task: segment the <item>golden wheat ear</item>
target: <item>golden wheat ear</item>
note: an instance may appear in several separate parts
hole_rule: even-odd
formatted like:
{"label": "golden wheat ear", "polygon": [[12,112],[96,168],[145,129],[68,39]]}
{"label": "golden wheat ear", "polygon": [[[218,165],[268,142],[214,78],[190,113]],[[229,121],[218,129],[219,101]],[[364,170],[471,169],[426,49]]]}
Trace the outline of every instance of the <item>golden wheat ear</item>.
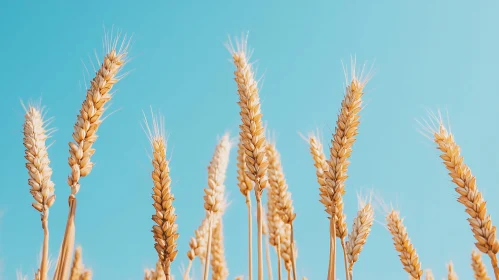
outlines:
{"label": "golden wheat ear", "polygon": [[487,273],[485,264],[484,264],[481,256],[481,252],[474,250],[472,251],[471,260],[471,264],[474,274],[474,276],[475,280],[490,280],[490,278]]}
{"label": "golden wheat ear", "polygon": [[72,136],[74,141],[69,143],[69,154],[68,163],[71,170],[67,182],[71,189],[71,193],[68,199],[69,207],[68,219],[54,275],[54,280],[66,280],[69,276],[70,262],[73,250],[75,234],[75,226],[74,222],[77,202],[76,195],[80,188],[80,178],[88,175],[91,171],[94,165],[91,161],[91,157],[95,152],[93,145],[97,138],[97,131],[103,121],[102,117],[107,107],[106,106],[113,96],[111,91],[113,87],[120,79],[119,73],[127,62],[129,41],[124,35],[123,40],[120,35],[113,37],[106,34],[105,41],[107,42],[106,53],[100,67],[96,71],[96,75],[91,81],[77,118]]}
{"label": "golden wheat ear", "polygon": [[152,196],[155,213],[152,218],[155,224],[152,229],[156,249],[162,270],[167,280],[170,280],[170,276],[171,264],[174,260],[177,254],[178,225],[176,223],[175,207],[173,206],[174,196],[171,189],[171,181],[169,163],[167,156],[167,151],[166,138],[164,124],[164,119],[161,115],[155,116],[151,111],[151,126],[146,117],[144,121],[144,129],[146,132],[152,148],[152,162],[153,170],[151,175],[153,183]]}
{"label": "golden wheat ear", "polygon": [[454,136],[444,123],[442,116],[439,111],[437,115],[430,112],[430,119],[424,122],[423,128],[427,135],[431,135],[433,140],[436,144],[441,153],[440,157],[449,173],[452,181],[456,186],[455,189],[459,196],[457,201],[465,206],[465,211],[469,216],[468,221],[476,241],[476,248],[489,256],[494,270],[495,277],[499,279],[499,269],[497,255],[499,248],[499,242],[496,237],[496,227],[493,225],[491,217],[487,212],[486,202],[482,194],[478,189],[475,176],[473,175],[469,166],[465,164],[459,145],[455,141]]}
{"label": "golden wheat ear", "polygon": [[50,119],[46,120],[43,107],[39,104],[35,104],[30,102],[28,106],[22,105],[25,111],[25,120],[23,126],[23,143],[25,147],[25,152],[26,166],[29,176],[28,183],[30,186],[30,192],[35,200],[32,205],[41,215],[42,227],[44,235],[41,260],[37,278],[41,280],[46,280],[49,267],[48,253],[49,241],[49,232],[48,225],[49,209],[55,201],[55,185],[51,179],[52,171],[48,154],[48,147],[46,143],[53,129],[49,128]]}
{"label": "golden wheat ear", "polygon": [[410,240],[405,226],[399,212],[395,210],[391,210],[386,217],[387,227],[391,234],[394,244],[395,250],[399,253],[399,257],[405,271],[409,273],[412,278],[420,280],[422,276],[423,272],[421,268],[421,264],[418,256],[415,249]]}

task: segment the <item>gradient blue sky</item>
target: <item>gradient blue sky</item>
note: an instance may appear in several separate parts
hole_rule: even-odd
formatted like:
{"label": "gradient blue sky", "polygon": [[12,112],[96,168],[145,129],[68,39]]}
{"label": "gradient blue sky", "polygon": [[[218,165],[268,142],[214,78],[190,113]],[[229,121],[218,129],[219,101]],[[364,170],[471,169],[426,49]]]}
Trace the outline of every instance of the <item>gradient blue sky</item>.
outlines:
{"label": "gradient blue sky", "polygon": [[[93,159],[97,164],[91,174],[82,180],[76,221],[77,243],[83,246],[85,263],[94,270],[95,279],[141,279],[145,267],[153,266],[157,258],[150,229],[152,213],[149,144],[141,128],[142,112],[151,106],[164,114],[169,135],[169,152],[180,235],[178,256],[172,269],[179,278],[179,267],[186,264],[187,242],[203,216],[202,197],[206,181],[206,169],[218,137],[228,130],[235,137],[239,121],[236,90],[230,56],[224,47],[227,37],[249,31],[249,42],[257,62],[259,77],[265,76],[261,95],[264,118],[275,134],[297,213],[298,274],[313,279],[326,279],[328,244],[328,223],[320,203],[314,169],[307,145],[298,135],[320,128],[325,141],[329,140],[344,91],[343,61],[348,63],[351,55],[356,55],[358,62],[374,62],[375,75],[368,85],[360,132],[351,160],[345,202],[349,225],[357,210],[356,191],[372,188],[400,209],[424,268],[432,268],[437,278],[445,277],[445,263],[452,260],[461,279],[471,279],[470,256],[474,241],[462,206],[455,201],[457,196],[432,142],[419,134],[416,120],[426,117],[426,109],[448,109],[454,133],[486,199],[491,216],[499,218],[497,169],[499,162],[498,92],[492,81],[497,80],[499,57],[499,4],[495,1],[443,1],[197,1],[79,1],[5,1],[0,4],[0,59],[2,63],[0,115],[2,129],[0,167],[2,182],[0,193],[0,237],[1,279],[14,279],[16,268],[33,275],[43,235],[38,214],[31,206],[21,133],[24,113],[19,101],[41,98],[56,128],[50,153],[57,198],[50,215],[51,255],[56,259],[66,219],[69,189],[66,184],[68,147],[75,118],[85,94],[85,65],[95,62],[94,49],[102,56],[103,25],[109,30],[113,25],[133,36],[129,75],[117,85],[118,92],[109,111],[120,110],[106,119],[100,130]],[[226,183],[232,203],[225,217],[226,249],[231,277],[246,273],[246,221],[244,201],[236,186],[235,153],[232,154]],[[357,279],[406,279],[387,230],[377,223],[354,270]],[[378,211],[376,218],[381,224],[385,218]]]}

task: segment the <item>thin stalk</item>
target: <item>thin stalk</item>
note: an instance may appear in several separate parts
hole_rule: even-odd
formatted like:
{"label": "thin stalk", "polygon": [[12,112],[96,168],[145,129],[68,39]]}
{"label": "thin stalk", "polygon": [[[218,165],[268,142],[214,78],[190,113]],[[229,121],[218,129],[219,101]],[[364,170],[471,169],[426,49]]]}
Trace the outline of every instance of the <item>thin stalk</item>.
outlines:
{"label": "thin stalk", "polygon": [[293,226],[293,222],[290,223],[291,233],[291,247],[292,257],[291,255],[292,264],[293,280],[297,280],[296,269],[296,263],[295,248],[294,231]]}
{"label": "thin stalk", "polygon": [[496,254],[490,253],[488,254],[491,259],[492,266],[494,273],[495,279],[498,280],[499,280],[499,271],[498,262]]}
{"label": "thin stalk", "polygon": [[334,214],[332,218],[331,234],[333,249],[332,255],[332,259],[331,278],[328,279],[331,280],[336,280],[336,276],[335,272],[336,272],[335,268],[336,260],[336,217]]}
{"label": "thin stalk", "polygon": [[172,278],[170,274],[171,272],[170,270],[170,266],[168,266],[166,271],[165,272],[165,276],[166,280],[172,280]]}
{"label": "thin stalk", "polygon": [[192,260],[189,259],[188,265],[184,274],[183,280],[184,279],[185,280],[189,280],[189,276],[192,265]]}
{"label": "thin stalk", "polygon": [[287,270],[287,280],[291,280],[291,274],[290,270]]}
{"label": "thin stalk", "polygon": [[334,252],[334,238],[332,234],[332,227],[334,227],[333,219],[331,217],[330,220],[330,245],[329,258],[328,275],[327,279],[330,280],[332,275],[332,272],[334,264],[333,260],[334,258],[333,254]]}
{"label": "thin stalk", "polygon": [[277,250],[278,266],[278,280],[282,280],[281,269],[281,255],[280,240],[280,236],[277,236]]}
{"label": "thin stalk", "polygon": [[348,264],[348,260],[346,252],[345,240],[343,237],[340,242],[341,242],[342,250],[343,250],[344,262],[345,274],[346,280],[350,280],[349,275]]}
{"label": "thin stalk", "polygon": [[258,280],[263,280],[263,252],[262,237],[263,229],[262,216],[262,212],[261,195],[257,195],[257,217],[258,237]]}
{"label": "thin stalk", "polygon": [[212,227],[213,219],[212,215],[214,214],[210,214],[209,221],[208,236],[207,249],[204,267],[204,275],[203,279],[206,280],[208,280],[209,270],[209,264],[211,247],[212,239]]}
{"label": "thin stalk", "polygon": [[248,210],[248,280],[252,280],[252,261],[253,257],[252,250],[252,213],[251,208],[252,210],[251,203],[251,199],[249,191],[246,196],[246,203]]}
{"label": "thin stalk", "polygon": [[69,208],[69,212],[65,232],[58,259],[56,269],[54,275],[54,280],[65,280],[69,277],[70,263],[73,251],[75,236],[75,226],[74,222],[77,202],[76,197],[72,194],[68,197]]}
{"label": "thin stalk", "polygon": [[40,267],[40,280],[47,280],[48,264],[48,252],[49,240],[48,219],[48,209],[42,216],[42,227],[44,232],[44,236],[42,253],[42,257]]}
{"label": "thin stalk", "polygon": [[269,243],[268,238],[265,239],[266,253],[267,268],[268,272],[268,279],[271,280],[273,279],[272,274],[271,256],[270,255],[270,247]]}

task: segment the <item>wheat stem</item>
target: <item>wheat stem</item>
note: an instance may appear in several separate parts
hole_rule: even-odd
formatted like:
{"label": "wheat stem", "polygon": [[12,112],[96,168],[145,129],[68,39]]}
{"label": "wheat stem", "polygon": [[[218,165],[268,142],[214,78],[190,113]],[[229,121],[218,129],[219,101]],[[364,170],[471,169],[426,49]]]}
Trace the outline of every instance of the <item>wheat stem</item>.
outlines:
{"label": "wheat stem", "polygon": [[296,265],[296,259],[295,248],[294,231],[293,227],[293,223],[292,221],[288,224],[290,224],[291,232],[291,240],[290,244],[291,248],[292,255],[291,253],[293,276],[293,280],[297,280]]}
{"label": "wheat stem", "polygon": [[270,245],[268,239],[265,240],[266,256],[267,267],[268,275],[268,279],[271,280],[273,279],[272,272],[271,256],[270,253]]}
{"label": "wheat stem", "polygon": [[209,274],[209,263],[212,239],[212,235],[213,227],[212,228],[213,221],[213,217],[211,216],[209,217],[208,226],[208,233],[207,246],[205,259],[204,266],[204,273],[203,271],[204,276],[203,278],[204,280],[208,280]]}
{"label": "wheat stem", "polygon": [[278,275],[278,280],[282,280],[281,260],[281,251],[280,240],[280,236],[277,236],[276,239],[277,239],[276,244],[277,253]]}
{"label": "wheat stem", "polygon": [[334,215],[332,215],[331,220],[331,224],[330,228],[332,243],[332,255],[330,263],[332,264],[331,269],[331,274],[329,280],[336,280],[336,216]]}
{"label": "wheat stem", "polygon": [[252,237],[253,239],[252,232],[252,209],[250,193],[248,191],[246,197],[246,202],[248,213],[247,212],[248,218],[248,280],[252,280],[252,261],[253,257],[252,248]]}
{"label": "wheat stem", "polygon": [[70,266],[71,257],[73,250],[74,243],[75,237],[75,226],[74,221],[75,217],[77,200],[73,194],[68,197],[69,211],[65,232],[58,259],[56,269],[54,273],[54,280],[66,280],[68,277]]}
{"label": "wheat stem", "polygon": [[187,270],[185,270],[183,279],[185,280],[189,280],[190,278],[189,276],[192,265],[192,261],[193,262],[190,258],[186,269]]}

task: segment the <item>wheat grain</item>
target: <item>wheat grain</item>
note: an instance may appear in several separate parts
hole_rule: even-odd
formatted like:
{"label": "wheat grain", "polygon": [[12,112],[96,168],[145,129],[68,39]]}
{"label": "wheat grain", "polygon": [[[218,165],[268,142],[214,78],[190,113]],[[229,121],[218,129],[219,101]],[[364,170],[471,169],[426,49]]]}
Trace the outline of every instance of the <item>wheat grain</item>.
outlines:
{"label": "wheat grain", "polygon": [[399,256],[404,269],[406,271],[414,278],[420,280],[423,273],[421,269],[421,265],[417,254],[415,249],[409,239],[406,228],[403,224],[403,219],[401,219],[398,211],[393,210],[386,216],[387,225],[388,229],[392,235],[393,240],[395,248],[400,254]]}
{"label": "wheat grain", "polygon": [[472,259],[471,265],[473,269],[474,273],[474,278],[477,280],[490,280],[490,278],[487,273],[485,264],[483,263],[482,259],[481,254],[479,251],[473,250],[472,252],[471,261]]}
{"label": "wheat grain", "polygon": [[170,267],[177,254],[178,225],[176,223],[176,218],[175,209],[173,205],[174,197],[171,191],[171,181],[169,165],[169,161],[166,156],[166,140],[165,136],[163,118],[159,115],[156,119],[152,113],[152,127],[150,127],[148,122],[145,118],[145,125],[150,143],[151,143],[153,153],[152,160],[153,169],[152,173],[153,189],[152,197],[155,214],[151,216],[155,224],[152,228],[153,235],[155,242],[154,246],[156,250],[167,280],[170,280]]}
{"label": "wheat grain", "polygon": [[44,232],[44,237],[42,251],[42,257],[39,272],[39,276],[40,280],[46,280],[48,268],[48,250],[49,236],[48,223],[49,209],[55,201],[54,184],[51,179],[52,171],[48,154],[46,142],[52,129],[47,129],[47,123],[43,118],[43,110],[38,106],[29,105],[26,109],[25,120],[23,127],[23,133],[24,137],[23,142],[26,149],[25,152],[26,166],[29,176],[28,183],[31,187],[30,192],[35,200],[32,205],[35,209],[41,213],[42,228]]}
{"label": "wheat grain", "polygon": [[352,277],[353,271],[353,267],[359,256],[366,242],[372,227],[374,220],[374,211],[370,202],[368,202],[364,199],[359,196],[359,204],[361,208],[358,212],[356,217],[353,222],[352,229],[348,237],[348,240],[346,246],[347,250],[347,254],[349,262],[349,266],[350,280]]}
{"label": "wheat grain", "polygon": [[433,131],[434,140],[437,144],[438,148],[442,153],[440,156],[449,172],[450,177],[457,186],[455,189],[459,196],[458,201],[464,205],[469,216],[468,220],[475,238],[477,241],[475,244],[478,249],[490,257],[496,278],[499,278],[499,269],[496,255],[499,250],[499,243],[496,237],[496,228],[492,223],[491,217],[487,212],[486,203],[476,184],[476,178],[471,172],[470,168],[464,163],[464,159],[460,154],[460,148],[455,141],[453,135],[445,127],[440,119],[438,128]]}

